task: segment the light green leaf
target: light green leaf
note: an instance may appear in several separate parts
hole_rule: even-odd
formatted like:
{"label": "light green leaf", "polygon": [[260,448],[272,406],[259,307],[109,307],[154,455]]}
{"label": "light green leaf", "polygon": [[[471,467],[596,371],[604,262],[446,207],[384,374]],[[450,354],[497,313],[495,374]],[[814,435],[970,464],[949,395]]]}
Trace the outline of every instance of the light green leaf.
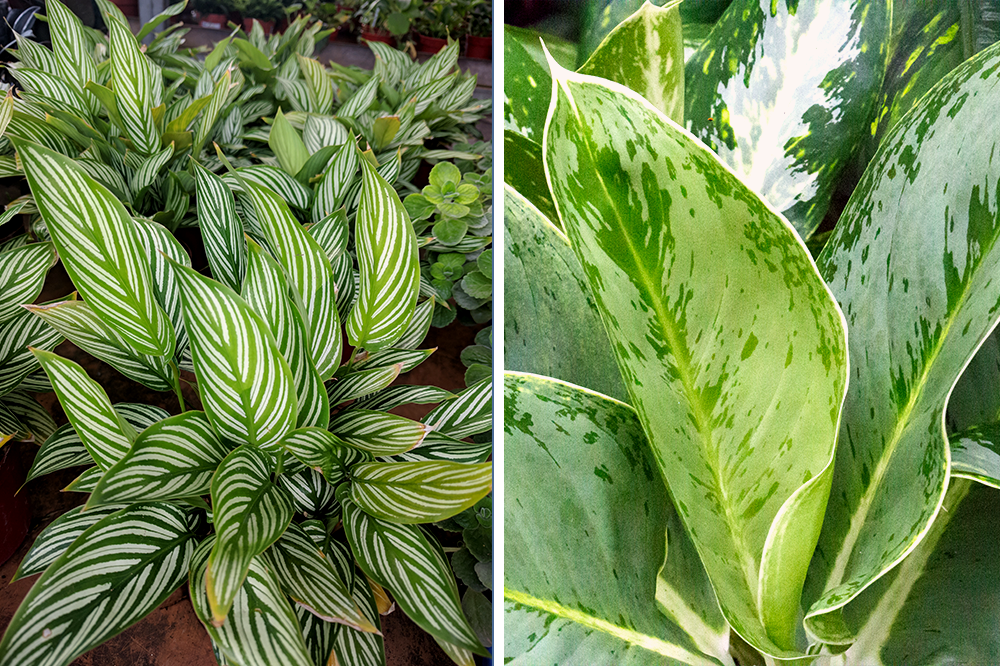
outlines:
{"label": "light green leaf", "polygon": [[890,132],[845,209],[838,225],[817,262],[849,320],[852,376],[842,424],[844,436],[821,538],[807,584],[806,598],[811,604],[805,620],[810,631],[828,643],[850,643],[855,629],[846,623],[851,613],[843,608],[863,590],[904,560],[929,530],[946,492],[949,461],[944,414],[948,398],[963,370],[1000,319],[1000,284],[994,278],[1000,266],[1000,217],[995,208],[995,184],[1000,177],[992,131],[996,110],[989,100],[1000,92],[1000,46],[993,46],[963,64],[946,77]]}
{"label": "light green leaf", "polygon": [[223,109],[226,105],[231,91],[234,85],[232,71],[227,69],[212,89],[211,97],[205,109],[193,138],[192,155],[197,158],[201,155],[203,147],[212,133]]}
{"label": "light green leaf", "polygon": [[453,393],[435,386],[411,385],[395,385],[369,396],[356,400],[349,409],[365,409],[375,411],[386,411],[404,404],[434,404],[449,400],[456,397]]}
{"label": "light green leaf", "polygon": [[160,25],[172,17],[181,13],[187,5],[187,0],[182,1],[171,5],[144,24],[136,36],[136,40],[141,43],[145,37],[151,34]]}
{"label": "light green leaf", "polygon": [[331,161],[321,182],[317,188],[313,214],[315,219],[322,219],[340,208],[345,201],[348,189],[356,177],[358,168],[358,154],[355,140],[352,134],[344,143]]}
{"label": "light green leaf", "polygon": [[5,396],[16,389],[27,376],[40,369],[37,361],[31,350],[53,351],[63,340],[63,336],[27,311],[23,311],[0,326],[0,396]]}
{"label": "light green leaf", "polygon": [[8,321],[21,311],[20,305],[33,302],[40,294],[46,276],[55,259],[52,243],[31,243],[26,245],[0,252],[0,324]]}
{"label": "light green leaf", "polygon": [[950,474],[951,478],[965,478],[975,480],[995,488],[1000,488],[1000,423],[991,423],[970,428],[960,433],[949,436],[949,442],[951,457],[951,465]]}
{"label": "light green leaf", "polygon": [[869,132],[879,86],[885,72],[890,32],[891,3],[887,0],[821,0],[793,5],[769,0],[748,0],[731,5],[686,65],[685,118],[692,133],[718,153],[724,162],[733,168],[745,183],[788,218],[803,238],[811,236],[825,216],[841,173]]}
{"label": "light green leaf", "polygon": [[307,427],[297,429],[289,433],[283,441],[282,446],[305,465],[322,473],[323,477],[331,487],[335,487],[349,477],[351,467],[357,463],[371,460],[371,455],[350,445],[331,433],[321,428]]}
{"label": "light green leaf", "polygon": [[750,645],[771,655],[793,659],[806,647],[795,639],[801,592],[829,493],[840,413],[847,387],[847,345],[844,319],[800,239],[787,221],[754,194],[705,147],[634,92],[611,82],[568,72],[551,62],[556,82],[544,148],[547,174],[559,213],[591,287],[628,390],[683,521],[703,561],[727,620]]}
{"label": "light green leaf", "polygon": [[274,467],[268,455],[250,445],[243,445],[227,456],[218,467],[211,484],[211,492],[216,538],[208,560],[205,582],[211,615],[211,623],[217,627],[222,625],[238,597],[253,561],[283,534],[293,515],[291,499],[286,491],[272,483],[269,477]]}
{"label": "light green leaf", "polygon": [[489,430],[492,426],[492,378],[485,378],[479,382],[461,391],[454,400],[447,401],[427,414],[424,420],[434,432],[456,438],[463,438]]}
{"label": "light green leaf", "polygon": [[161,140],[153,116],[154,94],[151,70],[155,65],[141,52],[137,41],[127,26],[115,20],[109,20],[107,24],[110,40],[110,62],[118,113],[127,134],[136,150],[145,155],[149,155],[160,149]]}
{"label": "light green leaf", "polygon": [[330,114],[335,99],[334,90],[325,68],[319,61],[296,54],[300,70],[309,86],[311,96],[310,100],[313,104],[312,112],[320,114]]}
{"label": "light green leaf", "polygon": [[428,426],[404,417],[388,413],[363,410],[348,410],[331,419],[329,430],[350,445],[377,456],[392,455],[408,451],[421,443],[429,430]]}
{"label": "light green leaf", "polygon": [[269,137],[268,144],[277,157],[283,169],[294,177],[309,158],[309,152],[298,133],[288,122],[279,108],[273,120]]}
{"label": "light green leaf", "polygon": [[[385,666],[384,642],[381,634],[342,630],[337,633],[334,643],[334,651],[339,664],[356,664],[360,666]],[[352,597],[369,621],[381,631],[379,611],[371,588],[363,576],[354,574],[353,562],[351,562],[350,572],[355,581],[352,587]]]}
{"label": "light green leaf", "polygon": [[[503,86],[504,104],[504,129],[513,131],[535,142],[540,144],[552,90],[552,81],[541,44],[542,35],[533,31],[504,24],[504,82]],[[564,67],[575,67],[576,46],[547,35],[543,37],[546,45]]]}
{"label": "light green leaf", "polygon": [[247,263],[247,251],[242,221],[237,217],[233,195],[222,179],[196,163],[192,162],[195,179],[198,205],[199,224],[204,242],[206,255],[214,278],[236,292],[241,291]]}
{"label": "light green leaf", "polygon": [[347,401],[366,396],[388,387],[398,376],[402,367],[401,363],[389,366],[356,372],[348,374],[339,379],[331,380],[326,387],[330,406],[336,406]]}
{"label": "light green leaf", "polygon": [[[505,659],[517,666],[541,663],[712,664],[727,657],[728,637],[703,570],[698,565],[687,575],[695,584],[677,591],[657,582],[656,573],[664,559],[664,535],[669,524],[678,522],[635,411],[623,403],[558,380],[526,374],[505,374],[506,491],[518,500],[506,506],[504,528]],[[660,615],[653,597],[673,596],[670,616]],[[698,589],[698,581],[709,596],[678,594]],[[668,563],[676,545],[667,542]]]}
{"label": "light green leaf", "polygon": [[470,464],[439,461],[421,462],[363,463],[354,466],[351,471],[351,499],[368,514],[387,521],[406,524],[435,522],[449,518],[463,511],[488,494],[492,488],[492,463]]}
{"label": "light green leaf", "polygon": [[[83,92],[89,82],[98,80],[97,67],[93,56],[88,47],[89,41],[86,36],[81,20],[59,0],[46,4],[45,14],[48,20],[52,39],[52,49],[59,68],[59,72],[65,80],[71,82],[84,95],[90,95]],[[87,102],[91,112],[96,113],[99,108],[96,98],[88,97]]]}

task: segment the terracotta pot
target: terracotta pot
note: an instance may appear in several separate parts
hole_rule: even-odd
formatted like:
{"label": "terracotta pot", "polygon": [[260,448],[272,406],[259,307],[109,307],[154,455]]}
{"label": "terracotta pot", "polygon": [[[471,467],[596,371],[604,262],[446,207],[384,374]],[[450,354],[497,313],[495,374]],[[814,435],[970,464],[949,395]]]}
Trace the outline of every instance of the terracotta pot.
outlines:
{"label": "terracotta pot", "polygon": [[122,12],[127,17],[139,17],[138,6],[138,0],[113,0],[113,2]]}
{"label": "terracotta pot", "polygon": [[492,37],[480,37],[472,35],[467,35],[466,57],[487,60],[491,60],[492,56]]}
{"label": "terracotta pot", "polygon": [[260,23],[265,35],[269,35],[273,32],[275,25],[275,20],[266,20],[266,21],[254,18],[244,18],[242,21],[243,31],[249,34],[253,27],[253,23],[256,22]]}
{"label": "terracotta pot", "polygon": [[361,37],[367,41],[375,41],[385,43],[395,47],[395,38],[387,31],[370,27],[372,26],[361,26]]}
{"label": "terracotta pot", "polygon": [[439,52],[447,46],[447,40],[445,39],[430,37],[419,33],[418,51],[433,54]]}
{"label": "terracotta pot", "polygon": [[222,14],[205,14],[202,18],[199,24],[201,28],[221,30],[225,28],[227,21],[226,15]]}
{"label": "terracotta pot", "polygon": [[7,444],[0,451],[0,563],[5,562],[18,548],[27,534],[30,525],[31,515],[26,492],[15,494],[26,478],[20,463],[20,457],[14,453],[13,446]]}

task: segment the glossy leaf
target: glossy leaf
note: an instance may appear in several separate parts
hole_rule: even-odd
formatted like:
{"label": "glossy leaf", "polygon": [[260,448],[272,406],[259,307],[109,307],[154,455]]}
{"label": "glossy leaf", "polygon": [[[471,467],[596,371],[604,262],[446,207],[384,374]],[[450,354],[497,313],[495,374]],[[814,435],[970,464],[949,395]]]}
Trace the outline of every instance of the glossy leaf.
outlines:
{"label": "glossy leaf", "polygon": [[14,581],[41,573],[54,561],[85,531],[102,519],[126,508],[127,504],[111,504],[94,508],[83,513],[83,506],[75,507],[60,516],[42,530],[21,562],[13,578]]}
{"label": "glossy leaf", "polygon": [[[548,65],[541,44],[542,35],[531,30],[504,25],[504,129],[513,131],[535,142],[540,144],[551,95],[552,83]],[[562,65],[570,68],[575,67],[576,55],[576,45],[545,35],[544,40],[546,46]]]}
{"label": "glossy leaf", "polygon": [[199,205],[199,224],[204,242],[206,255],[214,278],[235,291],[240,293],[246,269],[247,253],[243,225],[236,213],[233,195],[221,179],[196,163],[192,162]]}
{"label": "glossy leaf", "polygon": [[540,213],[554,225],[561,225],[545,177],[541,144],[526,138],[515,132],[506,129],[503,134],[505,163],[517,167],[504,169],[504,183],[536,207]]}
{"label": "glossy leaf", "polygon": [[363,410],[350,410],[332,418],[329,428],[333,433],[350,445],[377,456],[392,455],[407,451],[419,445],[427,434],[429,430],[428,426],[404,417],[388,413]]}
{"label": "glossy leaf", "polygon": [[53,246],[49,243],[33,243],[0,252],[0,323],[6,322],[21,311],[20,305],[33,302],[41,292],[45,277],[54,260]]}
{"label": "glossy leaf", "polygon": [[455,399],[445,402],[427,414],[424,420],[435,432],[457,438],[463,438],[489,430],[492,426],[492,378],[486,378],[460,392]]}
{"label": "glossy leaf", "polygon": [[327,386],[327,393],[331,407],[344,402],[372,394],[389,386],[399,375],[402,365],[395,364],[389,366],[347,374],[340,379],[329,382]]}
{"label": "glossy leaf", "polygon": [[1000,488],[1000,423],[991,423],[970,428],[960,433],[949,436],[949,444],[951,456],[950,478],[965,478],[975,480],[995,488]]}
{"label": "glossy leaf", "polygon": [[437,522],[458,514],[474,504],[492,490],[492,463],[471,464],[437,461],[422,462],[361,463],[351,469],[351,499],[369,515],[392,522],[409,524]]}
{"label": "glossy leaf", "polygon": [[794,640],[801,590],[828,497],[840,412],[847,384],[846,333],[843,318],[802,243],[788,222],[761,200],[701,144],[630,89],[602,80],[554,68],[557,95],[546,127],[545,162],[556,205],[594,294],[626,385],[682,519],[704,563],[728,622],[752,646],[774,656],[793,657],[805,648]]}
{"label": "glossy leaf", "polygon": [[297,429],[289,433],[283,441],[282,446],[305,465],[320,472],[330,486],[335,487],[348,478],[350,469],[354,465],[371,459],[370,455],[351,446],[330,432],[319,428],[309,427]]}
{"label": "glossy leaf", "polygon": [[712,148],[746,183],[792,222],[802,238],[808,238],[822,222],[840,174],[869,132],[872,113],[886,66],[890,28],[890,2],[883,0],[826,0],[802,3],[744,0],[732,3],[686,66],[686,121],[693,134]]}

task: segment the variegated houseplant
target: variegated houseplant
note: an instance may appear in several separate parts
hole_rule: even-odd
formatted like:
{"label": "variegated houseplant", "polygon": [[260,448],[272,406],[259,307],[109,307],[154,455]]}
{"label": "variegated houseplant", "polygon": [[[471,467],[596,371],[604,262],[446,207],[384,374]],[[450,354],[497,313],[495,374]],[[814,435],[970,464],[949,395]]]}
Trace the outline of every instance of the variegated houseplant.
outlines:
{"label": "variegated houseplant", "polygon": [[[547,57],[536,37],[516,29],[507,33],[506,157],[519,165],[505,172],[505,354],[505,492],[518,499],[505,512],[505,657],[508,664],[563,663],[719,664],[746,663],[890,664],[993,663],[1000,641],[992,610],[1000,596],[1000,537],[989,527],[999,504],[997,325],[1000,320],[1000,166],[994,108],[1000,99],[1000,45],[957,54],[946,45],[971,29],[958,12],[921,2],[904,6],[902,30],[890,2],[734,0],[686,61],[679,8],[644,5],[609,30],[576,72],[572,45],[558,44]],[[842,211],[836,196],[856,182]],[[548,539],[535,538],[542,526],[556,524]],[[888,63],[901,63],[896,78],[887,78]],[[864,163],[863,176],[849,174],[855,160]]]}

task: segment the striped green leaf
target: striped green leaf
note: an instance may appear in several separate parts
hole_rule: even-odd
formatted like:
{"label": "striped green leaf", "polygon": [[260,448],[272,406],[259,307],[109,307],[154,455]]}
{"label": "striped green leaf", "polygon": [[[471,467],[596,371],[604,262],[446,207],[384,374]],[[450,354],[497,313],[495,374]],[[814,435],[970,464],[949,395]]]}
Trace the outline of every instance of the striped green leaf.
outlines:
{"label": "striped green leaf", "polygon": [[84,532],[102,519],[126,508],[127,504],[111,504],[93,508],[83,513],[83,506],[76,507],[63,514],[43,529],[34,542],[22,561],[12,580],[17,580],[41,573],[64,552]]}
{"label": "striped green leaf", "polygon": [[253,241],[249,241],[249,261],[242,296],[250,307],[266,322],[275,338],[278,349],[288,363],[296,387],[299,410],[296,425],[326,427],[329,422],[330,403],[326,398],[326,392],[309,354],[307,344],[307,334],[302,314],[297,303],[297,297],[290,289],[283,269]]}
{"label": "striped green leaf", "polygon": [[325,429],[308,427],[295,430],[288,434],[282,443],[283,447],[304,464],[321,473],[326,481],[331,487],[335,487],[349,477],[350,469],[358,463],[372,460],[370,455],[352,446]]}
{"label": "striped green leaf", "polygon": [[43,445],[57,431],[57,426],[47,407],[43,407],[22,383],[18,389],[5,395],[0,401],[0,405],[9,410],[20,422],[26,431],[22,434],[28,436],[38,445]]}
{"label": "striped green leaf", "polygon": [[321,379],[329,378],[339,365],[342,351],[342,336],[336,304],[336,286],[332,269],[321,246],[301,226],[283,201],[272,191],[249,180],[244,182],[244,188],[253,203],[261,229],[275,257],[287,272],[289,281],[301,298],[305,309],[310,354]]}
{"label": "striped green leaf", "polygon": [[435,404],[456,398],[455,394],[435,386],[413,385],[396,385],[366,397],[356,400],[349,408],[354,409],[364,409],[372,411],[386,411],[405,404]]}
{"label": "striped green leaf", "polygon": [[306,533],[297,525],[291,524],[282,536],[267,551],[275,573],[292,600],[325,621],[343,624],[359,631],[374,633],[379,631],[365,616],[351,597],[348,585],[342,579],[337,569]]}
{"label": "striped green leaf", "polygon": [[[338,632],[334,642],[335,664],[358,666],[385,666],[385,654],[383,636],[379,633],[368,633],[344,629]],[[353,562],[350,571],[355,581],[352,587],[352,597],[369,622],[381,631],[378,608],[371,588],[362,576],[354,574]]]}
{"label": "striped green leaf", "polygon": [[406,452],[389,457],[380,457],[379,460],[386,462],[411,462],[440,461],[467,464],[485,463],[493,451],[492,442],[471,443],[455,439],[431,431],[419,447]]}
{"label": "striped green leaf", "polygon": [[492,488],[492,463],[470,464],[439,461],[422,462],[362,463],[352,467],[350,498],[367,514],[390,522],[407,524],[437,522],[460,513],[489,493]]}
{"label": "striped green leaf", "polygon": [[789,219],[803,238],[808,238],[822,222],[841,173],[869,132],[876,99],[885,72],[890,32],[891,3],[886,0],[824,0],[796,6],[764,0],[748,0],[731,4],[686,66],[686,120],[692,133],[719,154],[723,162],[731,166],[747,185]]}
{"label": "striped green leaf", "polygon": [[335,489],[326,482],[324,478],[319,472],[307,468],[291,474],[287,471],[280,476],[279,483],[290,494],[296,512],[309,516],[319,516],[325,518],[339,519],[339,508],[335,501]]}
{"label": "striped green leaf", "polygon": [[222,626],[242,588],[254,558],[264,552],[288,527],[293,513],[291,499],[286,491],[271,482],[270,475],[273,470],[273,464],[268,455],[250,445],[243,445],[228,455],[219,466],[211,484],[211,493],[216,539],[207,562],[206,586],[212,625]]}
{"label": "striped green leaf", "polygon": [[[80,19],[59,0],[54,0],[46,5],[45,13],[49,23],[52,40],[52,50],[61,75],[85,96],[90,94],[83,92],[89,82],[98,80],[97,67],[93,56],[88,47],[89,41],[86,36],[84,27]],[[100,108],[96,98],[87,97],[88,108],[92,113],[96,113]]]}
{"label": "striped green leaf", "polygon": [[337,293],[336,300],[339,318],[343,321],[347,319],[356,299],[359,282],[358,272],[354,268],[354,259],[349,253],[343,253],[331,262],[334,274],[334,280],[337,286]]}
{"label": "striped green leaf", "polygon": [[[26,66],[44,71],[53,74],[61,74],[59,64],[53,51],[33,40],[22,35],[15,33],[14,37],[17,43],[17,59]],[[13,90],[10,90],[10,101],[12,106],[13,98]],[[55,25],[54,16],[49,16],[50,21]],[[64,42],[61,46],[66,46]]]}
{"label": "striped green leaf", "polygon": [[119,633],[151,612],[184,582],[196,541],[188,526],[187,515],[182,509],[163,503],[143,503],[133,505],[102,519],[81,534],[66,551],[55,560],[31,589],[8,626],[0,647],[0,663],[4,666],[28,666],[69,663],[76,657]]}
{"label": "striped green leaf", "polygon": [[62,132],[49,123],[44,122],[44,120],[27,114],[21,110],[15,109],[6,128],[4,136],[10,138],[19,138],[37,143],[62,155],[75,155],[80,151],[75,143]]}
{"label": "striped green leaf", "polygon": [[293,176],[298,173],[309,157],[309,153],[300,135],[289,123],[279,107],[273,120],[268,142],[269,146],[277,157],[282,168],[289,174]]}
{"label": "striped green leaf", "polygon": [[297,55],[299,67],[309,87],[311,111],[318,114],[330,114],[335,98],[333,86],[324,66],[317,60]]}
{"label": "striped green leaf", "polygon": [[445,402],[433,410],[423,419],[435,432],[459,439],[483,432],[492,428],[492,378],[485,378],[460,392],[456,399]]}
{"label": "striped green leaf", "polygon": [[393,346],[398,349],[416,349],[424,340],[429,332],[437,299],[434,295],[416,306],[413,317],[407,327],[402,336]]}
{"label": "striped green leaf", "polygon": [[459,56],[460,45],[458,39],[449,39],[446,46],[418,67],[414,67],[406,78],[405,83],[406,88],[410,90],[415,89],[446,76],[456,67]]}
{"label": "striped green leaf", "polygon": [[329,428],[335,435],[351,445],[377,456],[393,455],[405,452],[419,445],[430,430],[430,427],[404,417],[388,413],[363,410],[349,410],[332,419]]}
{"label": "striped green leaf", "polygon": [[364,350],[356,354],[352,368],[356,370],[363,370],[387,367],[398,364],[402,365],[400,375],[412,370],[432,355],[437,350],[434,348],[426,350],[392,349],[387,349],[370,354]]}
{"label": "striped green leaf", "polygon": [[241,292],[247,261],[247,253],[243,225],[236,213],[233,195],[222,179],[196,163],[192,161],[192,168],[195,177],[198,207],[199,226],[201,230],[208,262],[214,278],[236,292]]}
{"label": "striped green leaf", "polygon": [[[561,381],[529,374],[507,373],[504,378],[504,437],[507,457],[506,490],[519,499],[505,507],[504,546],[505,659],[516,666],[544,663],[589,663],[661,665],[730,663],[728,630],[697,554],[690,546],[685,550],[669,526],[679,524],[636,412],[623,403]],[[668,562],[688,563],[677,586],[656,580],[666,553]],[[657,601],[669,603],[661,613]]]}
{"label": "striped green leaf", "polygon": [[145,155],[150,155],[159,150],[161,141],[153,116],[154,94],[151,70],[154,66],[140,50],[138,42],[127,26],[115,20],[109,20],[107,26],[109,31],[111,72],[119,115],[123,123],[126,134],[138,152]]}
{"label": "striped green leaf", "polygon": [[127,377],[157,391],[172,391],[175,374],[164,356],[153,356],[136,352],[83,301],[68,300],[49,305],[27,306],[27,309],[84,351],[107,363]]}
{"label": "striped green leaf", "polygon": [[312,191],[300,183],[294,178],[276,166],[264,165],[254,165],[245,167],[236,170],[235,174],[227,174],[222,178],[235,192],[243,192],[242,179],[249,180],[265,187],[275,193],[289,205],[300,210],[308,210],[312,201]]}
{"label": "striped green leaf", "polygon": [[334,651],[334,643],[339,632],[343,629],[342,625],[322,620],[298,604],[293,604],[293,609],[299,625],[308,651],[314,664],[327,665]]}
{"label": "striped green leaf", "polygon": [[228,99],[234,84],[231,70],[227,70],[214,85],[209,102],[202,115],[193,139],[192,155],[196,157],[201,155],[203,147],[210,136]]}
{"label": "striped green leaf", "polygon": [[132,174],[129,185],[134,197],[138,198],[142,193],[156,181],[162,169],[170,160],[174,154],[174,146],[172,143],[160,151],[152,154],[144,160],[139,168]]}
{"label": "striped green leaf", "polygon": [[397,194],[366,160],[362,159],[363,186],[355,229],[360,279],[360,293],[346,325],[347,334],[351,345],[373,352],[390,346],[401,338],[413,316],[419,287],[419,264],[415,235],[408,216]]}
{"label": "striped green leaf", "polygon": [[109,326],[115,330],[138,352],[155,356],[165,356],[173,352],[175,340],[173,329],[154,297],[148,265],[128,214],[122,205],[109,191],[77,168],[67,158],[37,145],[14,138],[33,196],[68,274],[93,311]]}
{"label": "striped green leaf", "polygon": [[107,396],[99,384],[91,379],[83,368],[74,362],[50,352],[36,350],[34,353],[49,377],[67,417],[77,432],[84,446],[101,469],[106,471],[127,453],[135,436],[135,430],[115,412]]}
{"label": "striped green leaf", "polygon": [[[847,643],[853,639],[856,598],[907,558],[929,531],[947,492],[950,453],[945,430],[945,406],[960,376],[1000,320],[1000,286],[994,278],[1000,265],[1000,222],[992,186],[1000,177],[993,126],[996,112],[990,100],[1000,92],[1000,46],[994,45],[962,64],[939,82],[889,133],[844,210],[839,223],[817,263],[848,318],[852,372],[863,379],[851,382],[843,419],[843,442],[820,540],[807,583],[807,628],[828,643]],[[865,606],[878,596],[866,593]],[[927,272],[929,264],[941,269]]]}
{"label": "striped green leaf", "polygon": [[86,93],[80,88],[62,78],[60,74],[56,74],[27,67],[18,67],[13,73],[27,94],[25,99],[35,99],[44,103],[47,107],[70,113],[88,122],[92,122],[90,110],[82,95]]}
{"label": "striped green leaf", "polygon": [[205,584],[209,551],[214,549],[215,539],[211,537],[201,543],[191,560],[190,592],[193,608],[214,643],[231,663],[243,666],[315,666],[311,660],[295,615],[272,570],[262,557],[250,559],[245,580],[235,596],[229,616],[224,624],[218,625],[211,610]]}
{"label": "striped green leaf", "polygon": [[307,149],[311,154],[315,154],[323,149],[328,148],[335,153],[336,147],[341,146],[348,141],[349,135],[347,128],[342,124],[330,116],[316,115],[310,114],[306,121],[303,131],[303,140]]}
{"label": "striped green leaf", "polygon": [[344,143],[332,159],[321,182],[317,188],[313,212],[313,219],[321,219],[333,213],[345,203],[347,197],[348,189],[356,179],[359,165],[359,160],[356,141],[352,134]]}
{"label": "striped green leaf", "polygon": [[346,102],[341,105],[336,114],[339,117],[356,118],[370,107],[375,100],[378,92],[380,82],[378,77],[372,76],[369,80],[356,91]]}
{"label": "striped green leaf", "polygon": [[188,350],[189,342],[182,311],[180,290],[173,273],[166,264],[170,260],[190,268],[191,262],[190,256],[174,235],[163,226],[155,222],[138,217],[134,219],[134,229],[145,252],[151,275],[153,289],[157,302],[170,319],[176,338],[174,358],[179,359]]}
{"label": "striped green leaf", "polygon": [[389,366],[347,374],[340,379],[332,380],[327,383],[326,390],[330,405],[335,406],[347,401],[374,393],[387,387],[398,377],[403,364],[395,364]]}
{"label": "striped green leaf", "polygon": [[23,311],[0,326],[0,396],[4,396],[17,388],[26,377],[39,369],[38,362],[29,348],[44,351],[51,351],[63,341],[63,336],[27,311]]}
{"label": "striped green leaf", "polygon": [[434,637],[435,641],[446,655],[458,666],[476,666],[475,660],[472,652],[463,648]]}
{"label": "striped green leaf", "polygon": [[213,427],[222,439],[234,445],[247,443],[264,447],[275,446],[294,425],[298,410],[292,375],[268,327],[242,299],[228,288],[176,263],[170,262],[180,286],[187,330],[190,335],[194,366],[205,411]]}
{"label": "striped green leaf", "polygon": [[546,131],[545,164],[555,203],[597,303],[630,396],[681,515],[716,590],[726,619],[747,642],[768,655],[795,658],[807,647],[795,638],[802,586],[819,533],[833,475],[834,450],[847,383],[847,345],[844,318],[792,226],[749,189],[707,149],[633,91],[604,80],[568,72],[551,62],[556,88]]}
{"label": "striped green leaf", "polygon": [[341,208],[331,213],[315,224],[309,226],[308,231],[317,241],[324,250],[328,258],[332,262],[347,250],[349,235],[349,226],[345,208]]}
{"label": "striped green leaf", "polygon": [[455,578],[438,545],[417,526],[391,523],[369,516],[351,501],[345,498],[342,502],[344,528],[357,562],[363,571],[378,583],[391,591],[396,601],[411,620],[433,636],[483,655],[487,654],[465,618],[461,608]]}
{"label": "striped green leaf", "polygon": [[93,465],[94,461],[71,424],[67,423],[59,427],[41,446],[36,454],[31,467],[26,477],[26,482],[43,475],[64,469],[85,465]]}
{"label": "striped green leaf", "polygon": [[216,435],[203,411],[190,411],[161,421],[149,427],[139,435],[126,455],[103,474],[87,502],[87,508],[110,503],[146,500],[168,500],[201,495],[209,492],[213,473],[229,452]]}

